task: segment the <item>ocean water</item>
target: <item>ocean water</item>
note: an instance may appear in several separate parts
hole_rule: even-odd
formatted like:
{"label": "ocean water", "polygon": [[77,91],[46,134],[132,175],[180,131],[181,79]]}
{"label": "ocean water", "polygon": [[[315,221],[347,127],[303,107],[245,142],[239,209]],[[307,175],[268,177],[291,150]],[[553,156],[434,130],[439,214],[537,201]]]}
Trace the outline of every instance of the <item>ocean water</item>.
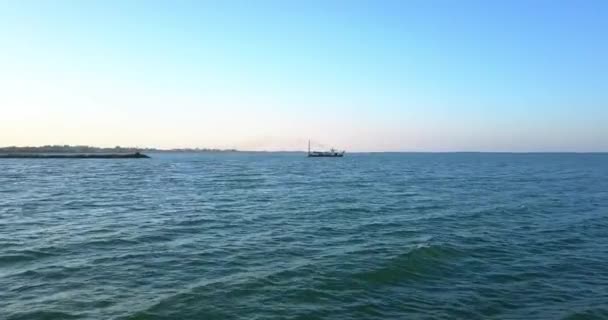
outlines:
{"label": "ocean water", "polygon": [[298,153],[231,153],[227,154],[157,154],[146,160],[86,160],[0,159],[0,319],[608,319],[608,154],[350,154],[342,159],[309,159]]}

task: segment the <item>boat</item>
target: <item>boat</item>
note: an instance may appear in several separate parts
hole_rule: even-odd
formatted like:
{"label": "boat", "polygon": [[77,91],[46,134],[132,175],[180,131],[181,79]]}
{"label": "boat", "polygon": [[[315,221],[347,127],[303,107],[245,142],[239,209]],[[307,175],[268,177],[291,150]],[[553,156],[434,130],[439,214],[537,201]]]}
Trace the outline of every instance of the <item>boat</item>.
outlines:
{"label": "boat", "polygon": [[310,157],[343,157],[345,153],[345,151],[339,151],[333,148],[328,151],[311,151],[310,144],[310,139],[308,142],[308,152],[307,156]]}

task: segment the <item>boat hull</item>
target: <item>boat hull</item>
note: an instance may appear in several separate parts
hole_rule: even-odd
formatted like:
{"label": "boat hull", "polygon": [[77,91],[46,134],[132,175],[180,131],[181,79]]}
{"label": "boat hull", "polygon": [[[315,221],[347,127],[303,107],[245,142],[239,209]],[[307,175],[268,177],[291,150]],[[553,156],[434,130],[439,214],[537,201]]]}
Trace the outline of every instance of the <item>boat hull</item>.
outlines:
{"label": "boat hull", "polygon": [[342,153],[319,153],[315,154],[308,154],[308,157],[342,157],[345,155]]}

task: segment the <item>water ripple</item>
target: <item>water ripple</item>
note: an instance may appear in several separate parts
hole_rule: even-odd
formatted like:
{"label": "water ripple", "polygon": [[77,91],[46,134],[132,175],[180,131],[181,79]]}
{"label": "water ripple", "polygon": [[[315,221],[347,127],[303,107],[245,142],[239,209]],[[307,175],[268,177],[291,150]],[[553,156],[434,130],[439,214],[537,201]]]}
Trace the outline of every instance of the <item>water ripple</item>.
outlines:
{"label": "water ripple", "polygon": [[308,159],[299,154],[230,154],[156,155],[148,161],[81,160],[51,161],[0,159],[0,319],[495,319],[607,319],[608,291],[608,155],[531,154],[356,154],[340,159]]}

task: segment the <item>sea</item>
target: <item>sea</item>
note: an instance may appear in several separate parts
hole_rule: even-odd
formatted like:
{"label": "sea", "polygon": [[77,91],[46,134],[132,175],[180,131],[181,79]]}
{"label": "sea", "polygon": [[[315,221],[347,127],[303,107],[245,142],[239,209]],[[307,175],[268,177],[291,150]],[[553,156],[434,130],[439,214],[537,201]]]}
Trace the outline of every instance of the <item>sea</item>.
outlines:
{"label": "sea", "polygon": [[150,154],[152,159],[0,159],[0,319],[484,319],[608,319],[608,154],[542,153],[353,153],[341,158],[308,158],[302,153],[230,153]]}

